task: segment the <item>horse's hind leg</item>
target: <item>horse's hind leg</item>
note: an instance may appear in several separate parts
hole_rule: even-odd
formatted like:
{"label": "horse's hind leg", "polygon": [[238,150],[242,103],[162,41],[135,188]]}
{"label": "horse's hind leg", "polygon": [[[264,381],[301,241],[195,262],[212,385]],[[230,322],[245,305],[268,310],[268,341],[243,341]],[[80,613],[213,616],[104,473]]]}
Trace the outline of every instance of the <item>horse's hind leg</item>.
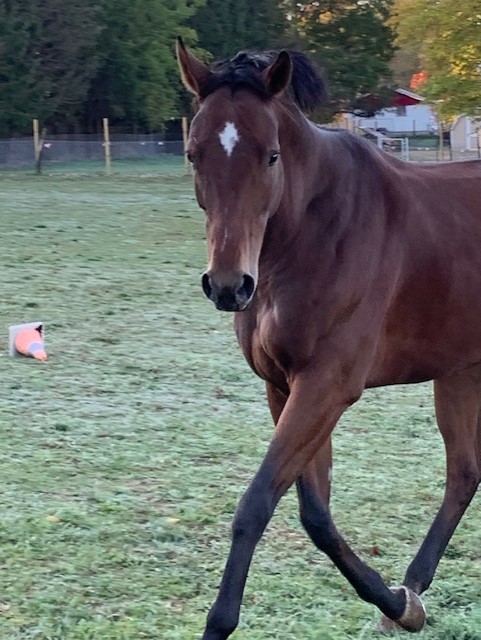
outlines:
{"label": "horse's hind leg", "polygon": [[423,543],[407,571],[404,584],[420,595],[429,587],[440,559],[463,514],[475,493],[481,478],[481,366],[477,365],[459,374],[438,380],[434,384],[436,416],[446,447],[447,472],[444,498],[440,509]]}

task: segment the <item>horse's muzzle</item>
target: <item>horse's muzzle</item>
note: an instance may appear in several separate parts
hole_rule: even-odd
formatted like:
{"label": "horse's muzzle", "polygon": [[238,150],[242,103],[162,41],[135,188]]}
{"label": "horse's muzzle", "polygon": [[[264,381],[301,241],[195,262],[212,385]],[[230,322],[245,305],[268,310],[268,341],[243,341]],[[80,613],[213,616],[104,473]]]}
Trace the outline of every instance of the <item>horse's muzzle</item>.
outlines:
{"label": "horse's muzzle", "polygon": [[254,278],[249,274],[243,274],[233,282],[228,284],[225,282],[219,283],[214,276],[206,272],[202,277],[202,286],[205,294],[216,306],[219,310],[232,312],[245,310],[251,301],[254,294],[256,284]]}

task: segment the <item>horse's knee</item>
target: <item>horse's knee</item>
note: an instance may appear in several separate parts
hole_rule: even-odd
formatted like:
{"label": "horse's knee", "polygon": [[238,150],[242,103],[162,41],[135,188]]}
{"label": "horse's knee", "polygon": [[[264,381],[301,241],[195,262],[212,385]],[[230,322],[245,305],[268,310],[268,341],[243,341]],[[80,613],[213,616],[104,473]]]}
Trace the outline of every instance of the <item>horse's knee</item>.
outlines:
{"label": "horse's knee", "polygon": [[231,534],[233,540],[245,540],[249,539],[256,542],[260,539],[265,528],[265,523],[254,518],[250,518],[240,517],[236,515],[232,523]]}
{"label": "horse's knee", "polygon": [[336,531],[330,515],[328,506],[321,501],[318,495],[309,482],[304,477],[300,477],[297,482],[297,487],[299,499],[300,514],[300,520],[304,528],[315,545],[322,551],[328,553],[334,550],[336,546],[337,538]]}
{"label": "horse's knee", "polygon": [[315,515],[306,513],[302,508],[300,514],[300,520],[304,528],[317,548],[330,556],[332,556],[338,548],[338,538],[328,511],[321,510]]}
{"label": "horse's knee", "polygon": [[232,524],[232,535],[233,539],[252,539],[256,541],[260,538],[272,514],[273,509],[271,497],[267,491],[262,487],[258,487],[251,485],[242,498],[237,508]]}

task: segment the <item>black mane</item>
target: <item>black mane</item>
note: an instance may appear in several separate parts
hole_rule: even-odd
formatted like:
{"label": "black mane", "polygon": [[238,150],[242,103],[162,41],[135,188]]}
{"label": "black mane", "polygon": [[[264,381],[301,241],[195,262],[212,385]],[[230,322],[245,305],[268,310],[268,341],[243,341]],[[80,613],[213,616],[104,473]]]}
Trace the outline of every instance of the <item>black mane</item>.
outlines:
{"label": "black mane", "polygon": [[[240,52],[232,58],[219,61],[212,64],[210,69],[213,73],[210,79],[202,88],[200,98],[203,99],[222,86],[228,86],[233,91],[240,88],[248,88],[264,99],[269,99],[269,95],[262,79],[262,72],[277,59],[278,52],[273,51],[265,52]],[[298,51],[288,51],[294,68],[290,85],[290,97],[302,110],[311,111],[320,106],[327,100],[327,93],[325,83],[320,73],[308,57]]]}

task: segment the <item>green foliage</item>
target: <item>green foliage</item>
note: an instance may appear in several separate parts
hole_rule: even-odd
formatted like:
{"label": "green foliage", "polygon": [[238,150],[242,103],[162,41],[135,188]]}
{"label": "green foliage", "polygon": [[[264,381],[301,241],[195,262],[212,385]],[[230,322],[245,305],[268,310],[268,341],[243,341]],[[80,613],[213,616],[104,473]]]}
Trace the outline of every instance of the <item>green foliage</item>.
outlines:
{"label": "green foliage", "polygon": [[481,112],[481,11],[479,0],[438,0],[434,3],[430,0],[396,0],[395,9],[394,24],[397,30],[399,45],[409,51],[416,49],[420,62],[420,67],[427,72],[428,80],[420,91],[433,102],[440,115],[446,119],[462,113],[478,116]]}
{"label": "green foliage", "polygon": [[114,127],[131,131],[149,131],[162,129],[168,119],[189,111],[181,87],[173,49],[176,34],[182,35],[191,43],[197,43],[207,57],[223,58],[243,49],[266,49],[296,45],[309,51],[326,69],[335,106],[345,106],[360,94],[373,91],[387,72],[387,61],[392,53],[390,28],[383,23],[388,13],[388,0],[358,3],[353,0],[332,0],[328,6],[319,3],[293,4],[271,0],[242,0],[222,2],[215,0],[95,0],[41,0],[0,0],[0,79],[3,85],[0,100],[0,135],[30,132],[31,118],[38,117],[50,132],[75,131],[98,131],[102,117],[108,117]]}
{"label": "green foliage", "polygon": [[179,77],[173,49],[176,34],[182,34],[194,39],[195,35],[185,24],[202,0],[186,2],[179,0],[45,0],[41,2],[17,0],[0,0],[0,79],[2,86],[0,97],[0,135],[29,132],[31,128],[31,119],[36,116],[52,131],[78,129],[96,131],[102,117],[108,117],[116,124],[143,130],[159,129],[168,118],[178,114]]}
{"label": "green foliage", "polygon": [[98,22],[98,15],[94,0],[72,0],[66,3],[61,0],[44,0],[40,3],[15,0],[4,0],[0,5],[0,75],[2,82],[0,133],[4,135],[31,127],[31,117],[38,117],[47,125],[60,120],[72,121],[82,105],[91,80],[97,67],[98,55],[96,48],[101,27]]}
{"label": "green foliage", "polygon": [[354,0],[330,0],[329,2],[295,3],[292,8],[292,23],[303,45],[312,56],[325,68],[330,92],[335,108],[348,108],[354,99],[363,94],[376,92],[381,84],[385,83],[389,77],[389,62],[394,51],[392,30],[386,23],[390,10],[391,0],[377,0],[362,2]]}
{"label": "green foliage", "polygon": [[106,26],[100,41],[101,63],[90,92],[88,120],[89,128],[102,117],[110,117],[113,123],[126,123],[135,130],[153,130],[161,128],[167,119],[178,115],[178,94],[180,83],[177,65],[173,51],[175,34],[190,33],[183,25],[193,12],[199,2],[172,2],[168,0],[102,0],[102,22]]}
{"label": "green foliage", "polygon": [[227,0],[223,3],[216,0],[207,0],[205,6],[199,8],[190,23],[197,33],[199,44],[202,48],[210,52],[215,59],[229,57],[241,50],[252,49],[266,49],[279,47],[283,44],[286,31],[288,25],[283,4],[274,0]]}
{"label": "green foliage", "polygon": [[[34,105],[40,100],[40,92],[35,80],[38,67],[38,58],[32,53],[32,34],[35,24],[29,11],[22,10],[18,3],[12,3],[5,0],[0,0],[0,135],[7,135],[11,132],[20,130],[29,124],[35,109]],[[30,9],[33,4],[23,3],[24,10],[26,4]]]}
{"label": "green foliage", "polygon": [[87,90],[98,65],[99,54],[98,49],[98,41],[103,28],[98,19],[99,15],[95,0],[71,0],[67,3],[63,0],[43,0],[38,3],[37,14],[38,29],[34,43],[35,53],[38,57],[37,82],[43,85],[42,98],[37,105],[37,114],[48,126],[52,120],[72,122],[83,104]]}

